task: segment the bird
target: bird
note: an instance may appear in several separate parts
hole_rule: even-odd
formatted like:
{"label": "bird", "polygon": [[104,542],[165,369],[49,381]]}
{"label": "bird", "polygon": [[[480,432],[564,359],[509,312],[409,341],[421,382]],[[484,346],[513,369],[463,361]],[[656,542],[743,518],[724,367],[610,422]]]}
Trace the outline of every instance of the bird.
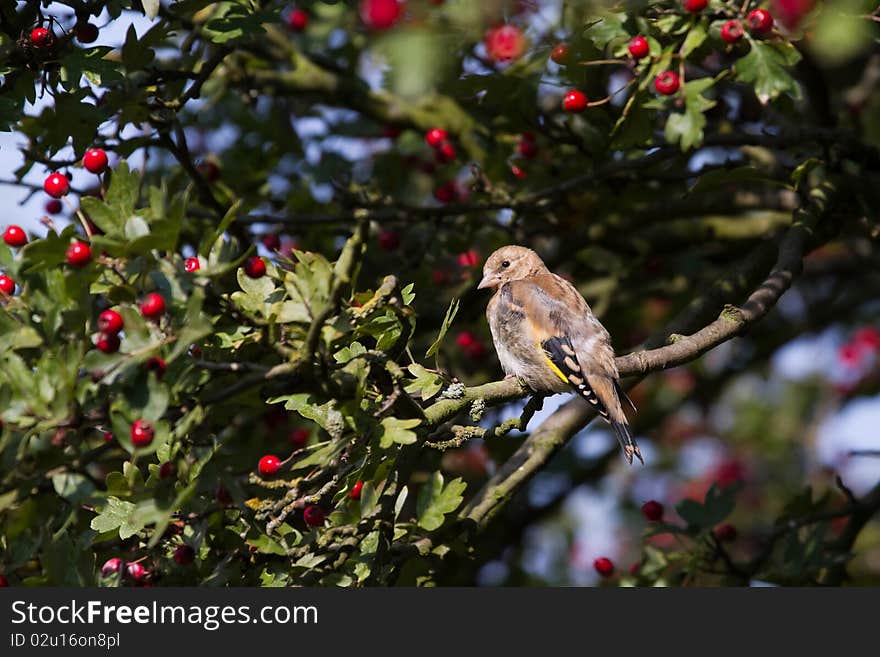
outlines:
{"label": "bird", "polygon": [[518,378],[538,394],[573,392],[580,396],[608,422],[620,444],[627,461],[632,464],[634,456],[644,463],[621,404],[624,399],[634,411],[636,407],[621,387],[609,333],[596,317],[584,298],[570,282],[550,271],[534,249],[509,244],[494,251],[485,262],[482,278],[476,289],[495,288],[487,307],[487,317],[496,352],[507,378]]}

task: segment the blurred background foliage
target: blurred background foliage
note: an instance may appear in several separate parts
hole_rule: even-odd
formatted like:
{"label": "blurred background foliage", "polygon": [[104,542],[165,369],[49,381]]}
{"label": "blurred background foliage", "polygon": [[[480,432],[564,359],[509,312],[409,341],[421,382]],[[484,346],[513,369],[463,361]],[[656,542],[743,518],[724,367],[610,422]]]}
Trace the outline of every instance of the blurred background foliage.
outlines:
{"label": "blurred background foliage", "polygon": [[[414,0],[10,2],[0,2],[0,114],[4,225],[24,226],[27,246],[0,245],[0,268],[18,286],[0,301],[0,582],[15,585],[443,585],[737,585],[876,584],[880,573],[880,438],[877,219],[880,161],[880,17],[873,1],[634,2]],[[485,256],[504,243],[528,244],[578,287],[611,333],[618,353],[673,343],[741,304],[774,269],[780,243],[805,225],[801,276],[766,317],[692,362],[649,374],[630,391],[639,411],[631,418],[648,465],[628,467],[604,425],[570,421],[572,406],[554,396],[522,427],[523,392],[502,378],[483,315],[488,297],[475,289]],[[126,322],[119,352],[95,349],[97,315],[112,306]],[[66,173],[72,189],[58,209],[41,190],[47,173]],[[168,307],[160,322],[145,318],[137,305],[150,291],[161,293]],[[79,164],[91,147],[110,153],[110,170],[96,177]],[[90,243],[94,260],[82,269],[68,265],[67,248],[75,238]],[[156,433],[147,447],[134,447],[129,429],[139,419],[150,421]],[[533,447],[538,455],[521,480],[504,468]],[[573,89],[586,95],[584,111],[565,111],[562,97]],[[757,7],[771,12],[772,29],[748,27]],[[276,474],[256,469],[263,455],[277,455],[284,465]],[[266,276],[250,277],[243,266],[254,255],[264,258]],[[720,33],[732,19],[747,27],[732,43]],[[679,89],[663,94],[655,80],[671,70]],[[648,56],[631,55],[635,36],[647,38]],[[47,46],[34,41],[38,26],[53,33]]]}

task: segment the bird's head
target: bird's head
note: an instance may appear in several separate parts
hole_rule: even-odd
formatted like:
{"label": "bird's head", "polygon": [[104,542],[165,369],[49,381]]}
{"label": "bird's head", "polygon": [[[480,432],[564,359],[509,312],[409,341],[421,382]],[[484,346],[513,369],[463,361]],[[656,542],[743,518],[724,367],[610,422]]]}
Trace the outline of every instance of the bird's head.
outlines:
{"label": "bird's head", "polygon": [[527,278],[541,272],[546,268],[540,257],[532,250],[524,247],[511,245],[500,248],[490,255],[483,268],[483,277],[479,284],[477,289],[494,288],[508,282]]}

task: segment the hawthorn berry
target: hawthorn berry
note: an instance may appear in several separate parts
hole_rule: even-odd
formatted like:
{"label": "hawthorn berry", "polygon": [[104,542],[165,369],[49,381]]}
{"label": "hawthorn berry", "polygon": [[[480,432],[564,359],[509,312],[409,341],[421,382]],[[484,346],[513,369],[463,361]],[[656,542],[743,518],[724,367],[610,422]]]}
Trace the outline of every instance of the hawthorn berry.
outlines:
{"label": "hawthorn berry", "polygon": [[447,132],[441,128],[432,128],[426,132],[424,138],[426,143],[432,148],[436,148],[446,141],[448,137]]}
{"label": "hawthorn berry", "polygon": [[3,294],[11,296],[14,292],[15,288],[15,282],[11,278],[4,274],[0,274],[0,290]]}
{"label": "hawthorn berry", "polygon": [[570,90],[564,95],[562,103],[563,108],[566,112],[573,113],[580,113],[586,110],[589,102],[587,96],[582,92],[578,90]]}
{"label": "hawthorn berry", "polygon": [[660,93],[664,95],[672,95],[676,93],[680,86],[679,76],[673,71],[665,71],[657,76],[654,83],[655,89]]}
{"label": "hawthorn berry", "polygon": [[378,234],[377,239],[379,245],[381,249],[387,252],[391,252],[397,250],[400,245],[400,237],[396,230],[388,229],[384,229]]}
{"label": "hawthorn berry", "polygon": [[435,189],[433,193],[435,199],[443,203],[448,203],[456,199],[457,193],[457,188],[455,182],[450,180],[445,182]]}
{"label": "hawthorn berry", "polygon": [[6,244],[12,247],[19,247],[24,246],[27,242],[27,236],[24,230],[19,225],[9,225],[3,235],[3,239]]}
{"label": "hawthorn berry", "polygon": [[167,368],[166,364],[163,358],[155,356],[148,359],[145,364],[148,371],[154,372],[157,378],[160,379],[164,376]]}
{"label": "hawthorn berry", "polygon": [[513,176],[520,179],[524,179],[527,175],[526,171],[520,167],[516,165],[511,165],[510,170]]}
{"label": "hawthorn berry", "polygon": [[305,446],[311,435],[309,430],[304,428],[294,428],[288,435],[288,440],[294,447],[299,448]]}
{"label": "hawthorn berry", "polygon": [[296,8],[290,12],[287,18],[287,25],[290,30],[296,32],[301,32],[305,30],[309,22],[309,15],[304,9]]}
{"label": "hawthorn berry", "polygon": [[713,532],[717,540],[721,542],[733,542],[737,537],[738,533],[735,527],[730,524],[723,524],[715,528],[714,532]]}
{"label": "hawthorn berry", "polygon": [[103,311],[98,317],[97,323],[99,332],[116,334],[123,330],[124,324],[124,320],[120,313],[111,309]]}
{"label": "hawthorn berry", "polygon": [[686,11],[693,13],[697,13],[702,11],[706,8],[708,4],[708,0],[683,0],[683,6]]}
{"label": "hawthorn berry", "polygon": [[662,519],[664,511],[663,505],[655,500],[649,500],[642,505],[641,510],[644,517],[651,522],[657,522]]}
{"label": "hawthorn berry", "polygon": [[640,35],[634,37],[629,41],[628,48],[631,55],[637,60],[644,58],[650,54],[650,47],[649,43],[645,37]]}
{"label": "hawthorn berry", "polygon": [[270,476],[276,474],[281,467],[281,460],[277,456],[269,454],[271,455],[265,455],[261,457],[258,463],[258,470],[261,475],[266,476]]}
{"label": "hawthorn berry", "polygon": [[187,273],[192,273],[198,271],[200,268],[200,263],[198,257],[190,257],[185,259],[184,268]]}
{"label": "hawthorn berry", "polygon": [[180,565],[189,565],[194,561],[195,555],[195,551],[190,545],[180,545],[174,551],[173,558],[176,563]]}
{"label": "hawthorn berry", "polygon": [[69,192],[70,186],[68,178],[62,174],[56,172],[49,175],[45,180],[43,184],[43,188],[45,192],[54,198],[61,198]]}
{"label": "hawthorn berry", "polygon": [[741,39],[744,35],[744,31],[741,23],[736,20],[729,20],[723,24],[720,32],[721,38],[727,43],[734,43]]}
{"label": "hawthorn berry", "polygon": [[317,505],[308,505],[303,512],[303,518],[306,525],[310,527],[316,527],[322,525],[326,518],[325,512]]}
{"label": "hawthorn berry", "polygon": [[66,251],[66,260],[70,265],[81,268],[91,263],[92,255],[90,247],[87,243],[80,241],[76,241],[69,246]]}
{"label": "hawthorn berry", "polygon": [[774,22],[773,16],[765,9],[759,8],[751,11],[747,16],[746,23],[750,32],[756,35],[766,35],[772,30]]}
{"label": "hawthorn berry", "polygon": [[76,38],[80,43],[87,44],[92,43],[97,40],[99,33],[97,26],[88,22],[78,22],[74,27],[74,33]]}
{"label": "hawthorn berry", "polygon": [[161,480],[167,479],[171,477],[175,474],[177,469],[175,464],[170,461],[164,461],[160,466],[158,471],[158,475]]}
{"label": "hawthorn berry", "polygon": [[445,163],[452,162],[456,157],[457,153],[453,145],[448,141],[444,141],[435,149],[435,158],[438,163]]}
{"label": "hawthorn berry", "polygon": [[526,49],[526,40],[522,32],[518,27],[506,24],[491,29],[485,34],[484,43],[490,61],[510,61],[519,58]]}
{"label": "hawthorn berry", "polygon": [[61,201],[57,199],[52,199],[47,201],[45,205],[45,209],[46,213],[51,214],[57,214],[61,212],[63,207]]}
{"label": "hawthorn berry", "polygon": [[153,440],[155,431],[152,423],[141,419],[134,422],[131,428],[130,433],[132,444],[136,447],[145,447],[151,444]]}
{"label": "hawthorn berry", "polygon": [[266,274],[266,265],[264,260],[258,256],[252,256],[246,261],[244,269],[247,276],[254,279],[260,278]]}
{"label": "hawthorn berry", "polygon": [[101,174],[108,167],[108,158],[106,153],[103,149],[97,148],[87,150],[83,158],[83,166],[90,172],[96,174]]}
{"label": "hawthorn berry", "polygon": [[471,268],[475,267],[479,264],[480,256],[476,250],[472,249],[461,253],[457,255],[457,262],[460,267],[465,268]]}
{"label": "hawthorn berry", "polygon": [[102,436],[105,443],[111,443],[115,440],[115,436],[112,432],[106,431],[108,432],[103,432]]}
{"label": "hawthorn berry", "polygon": [[105,333],[103,332],[98,334],[95,345],[99,350],[105,353],[114,353],[118,351],[120,346],[120,339],[117,333]]}
{"label": "hawthorn berry", "polygon": [[400,18],[403,10],[401,4],[396,0],[361,0],[359,11],[361,19],[368,28],[376,30],[381,30],[391,28]]}
{"label": "hawthorn berry", "polygon": [[850,340],[854,344],[869,351],[875,351],[880,349],[880,330],[872,326],[868,326],[857,329]]}
{"label": "hawthorn berry", "polygon": [[140,310],[143,316],[147,318],[155,318],[161,315],[165,312],[165,300],[161,295],[155,292],[153,292],[146,295],[140,304]]}
{"label": "hawthorn berry", "polygon": [[614,572],[614,565],[612,561],[605,557],[599,557],[594,562],[594,569],[603,577],[610,577]]}
{"label": "hawthorn berry", "polygon": [[557,44],[551,52],[550,59],[558,65],[565,65],[568,63],[570,55],[570,48],[565,44]]}
{"label": "hawthorn berry", "polygon": [[132,562],[126,565],[126,573],[130,578],[136,582],[141,582],[147,577],[147,570],[139,563]]}
{"label": "hawthorn berry", "polygon": [[534,136],[529,133],[523,134],[518,145],[518,150],[519,154],[528,159],[534,158],[538,152],[538,147],[536,142]]}
{"label": "hawthorn berry", "polygon": [[33,47],[41,49],[46,49],[52,47],[55,42],[55,34],[48,29],[43,27],[37,27],[32,30],[30,34],[30,42]]}
{"label": "hawthorn berry", "polygon": [[281,239],[277,234],[273,233],[266,233],[261,238],[261,242],[266,249],[273,252],[279,250],[281,247]]}
{"label": "hawthorn berry", "polygon": [[119,572],[123,565],[123,560],[117,557],[114,557],[107,560],[102,566],[101,571],[102,576],[106,577],[118,572]]}
{"label": "hawthorn berry", "polygon": [[353,500],[358,500],[360,499],[363,487],[363,481],[357,480],[349,492],[348,497]]}

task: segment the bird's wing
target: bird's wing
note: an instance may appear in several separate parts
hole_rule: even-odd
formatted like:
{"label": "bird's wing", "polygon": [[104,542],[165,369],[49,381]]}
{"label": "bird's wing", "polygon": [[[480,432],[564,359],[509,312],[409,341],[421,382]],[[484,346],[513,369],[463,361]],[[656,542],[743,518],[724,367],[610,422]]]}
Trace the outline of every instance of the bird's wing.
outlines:
{"label": "bird's wing", "polygon": [[592,313],[582,296],[571,284],[557,276],[552,275],[511,282],[511,293],[522,308],[527,323],[535,340],[535,346],[543,352],[547,364],[557,376],[588,402],[598,413],[610,423],[629,461],[635,455],[641,458],[620,403],[617,380],[618,375],[608,334]]}

